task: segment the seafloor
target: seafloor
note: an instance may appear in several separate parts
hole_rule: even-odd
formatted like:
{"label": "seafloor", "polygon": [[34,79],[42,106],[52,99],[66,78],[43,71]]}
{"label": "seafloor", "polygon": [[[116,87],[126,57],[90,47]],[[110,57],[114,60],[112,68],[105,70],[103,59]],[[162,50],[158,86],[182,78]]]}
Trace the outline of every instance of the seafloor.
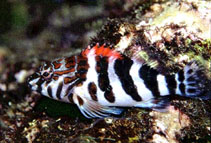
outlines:
{"label": "seafloor", "polygon": [[110,0],[106,1],[88,0],[80,0],[76,1],[70,0],[30,0],[26,1],[18,0],[1,0],[0,3],[0,143],[22,143],[26,142],[33,143],[44,142],[42,143],[87,142],[120,142],[124,143],[129,142],[177,143],[182,142],[204,142],[206,143],[211,142],[211,128],[210,124],[211,108],[211,101],[209,100],[180,98],[176,97],[171,101],[171,105],[168,112],[158,112],[149,110],[134,108],[127,108],[122,115],[115,117],[110,117],[103,119],[87,119],[83,116],[75,105],[59,102],[40,95],[31,91],[28,87],[26,80],[39,66],[43,61],[50,61],[56,58],[70,56],[79,52],[88,45],[105,44],[115,48],[130,57],[136,57],[144,61],[152,67],[164,74],[172,74],[183,68],[188,62],[194,59],[200,62],[206,72],[206,77],[207,81],[206,88],[211,90],[211,31],[210,27],[211,15],[211,5],[209,1],[187,0],[176,1],[158,0]]}

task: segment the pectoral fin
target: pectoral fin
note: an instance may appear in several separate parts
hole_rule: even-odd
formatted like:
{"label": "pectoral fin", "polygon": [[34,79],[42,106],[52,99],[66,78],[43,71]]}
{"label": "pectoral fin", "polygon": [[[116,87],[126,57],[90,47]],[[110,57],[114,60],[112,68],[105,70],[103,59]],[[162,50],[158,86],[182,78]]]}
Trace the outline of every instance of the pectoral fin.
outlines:
{"label": "pectoral fin", "polygon": [[118,115],[122,113],[123,109],[114,107],[111,107],[100,105],[98,102],[89,100],[84,97],[81,97],[77,95],[73,95],[73,100],[74,102],[78,107],[83,115],[87,118],[101,118],[109,116],[111,114]]}

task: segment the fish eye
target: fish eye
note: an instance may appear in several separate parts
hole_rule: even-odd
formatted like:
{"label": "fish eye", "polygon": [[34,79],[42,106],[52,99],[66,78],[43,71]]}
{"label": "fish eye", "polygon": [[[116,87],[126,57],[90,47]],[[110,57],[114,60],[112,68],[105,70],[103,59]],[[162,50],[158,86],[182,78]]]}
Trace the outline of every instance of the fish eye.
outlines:
{"label": "fish eye", "polygon": [[51,72],[45,71],[44,73],[43,71],[42,77],[46,80],[52,79],[51,78],[53,74]]}
{"label": "fish eye", "polygon": [[49,73],[48,72],[44,72],[43,75],[44,77],[48,77],[49,75]]}

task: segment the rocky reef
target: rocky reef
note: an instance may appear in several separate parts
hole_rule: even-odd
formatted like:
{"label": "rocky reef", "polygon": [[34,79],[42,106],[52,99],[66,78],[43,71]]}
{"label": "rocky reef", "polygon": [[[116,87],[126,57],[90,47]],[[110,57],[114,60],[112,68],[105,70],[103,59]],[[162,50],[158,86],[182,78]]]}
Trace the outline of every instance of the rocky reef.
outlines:
{"label": "rocky reef", "polygon": [[84,48],[88,45],[105,44],[110,46],[130,57],[135,57],[140,60],[145,62],[153,68],[164,74],[172,74],[177,72],[192,60],[196,60],[205,70],[207,81],[207,89],[211,89],[211,31],[210,27],[211,15],[211,5],[209,1],[197,0],[165,1],[167,0],[109,0],[105,2],[98,1],[80,0],[78,2],[61,0],[41,1],[26,1],[16,0],[14,1],[4,0],[0,2],[0,7],[3,6],[0,11],[5,16],[1,19],[0,52],[0,142],[4,143],[11,142],[55,142],[59,143],[68,142],[144,142],[160,143],[199,142],[211,142],[211,124],[210,120],[211,110],[211,101],[207,100],[180,98],[176,98],[172,99],[168,112],[160,112],[137,108],[127,108],[122,115],[115,117],[110,117],[102,119],[87,119],[83,116],[75,105],[55,101],[33,92],[28,88],[26,80],[39,66],[44,61],[50,61],[56,58],[68,56],[79,53]]}

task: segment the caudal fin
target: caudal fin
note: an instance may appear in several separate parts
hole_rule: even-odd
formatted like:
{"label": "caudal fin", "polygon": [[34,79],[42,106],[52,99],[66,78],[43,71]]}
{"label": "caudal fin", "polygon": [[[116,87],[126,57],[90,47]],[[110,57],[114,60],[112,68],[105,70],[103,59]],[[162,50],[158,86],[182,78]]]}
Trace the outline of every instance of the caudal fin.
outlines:
{"label": "caudal fin", "polygon": [[[210,94],[206,94],[211,91],[210,83],[211,83],[205,75],[205,70],[194,61],[193,61],[189,63],[188,63],[183,70],[179,71],[176,75],[178,84],[177,93],[177,94],[188,97],[193,97],[191,98],[198,97],[203,99],[209,99],[210,98]],[[207,96],[209,97],[206,97]]]}

